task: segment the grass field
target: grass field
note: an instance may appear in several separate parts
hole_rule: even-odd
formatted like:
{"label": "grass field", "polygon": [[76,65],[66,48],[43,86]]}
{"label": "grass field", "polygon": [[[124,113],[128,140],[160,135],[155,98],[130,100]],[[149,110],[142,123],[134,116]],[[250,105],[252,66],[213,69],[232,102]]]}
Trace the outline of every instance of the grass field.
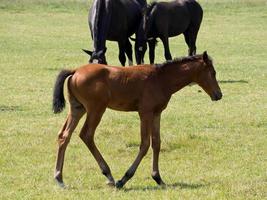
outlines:
{"label": "grass field", "polygon": [[[0,0],[0,151],[0,199],[178,199],[267,199],[267,61],[267,0],[199,0],[205,12],[197,43],[199,54],[206,50],[213,58],[224,97],[221,101],[214,103],[210,99],[198,86],[187,87],[175,94],[163,114],[161,124],[162,148],[160,156],[160,165],[162,177],[167,184],[166,188],[159,188],[150,176],[151,170],[151,149],[143,160],[132,180],[127,183],[123,190],[109,189],[104,183],[105,179],[92,156],[78,136],[82,123],[76,129],[66,153],[64,169],[64,177],[68,188],[64,190],[58,188],[53,179],[54,165],[57,146],[57,133],[65,118],[67,108],[61,115],[54,115],[51,110],[52,90],[56,76],[61,68],[73,68],[87,62],[88,58],[80,48],[91,48],[92,44],[87,25],[87,11],[91,1],[84,0],[35,0]],[[137,113],[126,113],[107,110],[96,133],[96,142],[110,166],[116,180],[124,174],[136,156],[139,144],[139,119]],[[170,40],[172,56],[185,56],[187,49],[182,36]],[[117,43],[108,42],[107,61],[113,65],[119,65]],[[156,53],[156,62],[164,62],[162,44],[159,43]]]}

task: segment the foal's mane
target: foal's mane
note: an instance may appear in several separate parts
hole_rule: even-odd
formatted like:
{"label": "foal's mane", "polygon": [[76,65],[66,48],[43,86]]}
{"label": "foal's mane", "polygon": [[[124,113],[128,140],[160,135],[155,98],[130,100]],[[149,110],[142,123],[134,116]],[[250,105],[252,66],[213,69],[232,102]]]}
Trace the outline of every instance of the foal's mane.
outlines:
{"label": "foal's mane", "polygon": [[[166,61],[164,63],[160,64],[156,64],[154,65],[158,68],[163,68],[170,65],[175,64],[180,64],[180,65],[184,63],[189,62],[195,61],[203,58],[203,55],[201,54],[198,55],[190,56],[176,58],[172,60]],[[210,57],[209,59],[211,60]]]}

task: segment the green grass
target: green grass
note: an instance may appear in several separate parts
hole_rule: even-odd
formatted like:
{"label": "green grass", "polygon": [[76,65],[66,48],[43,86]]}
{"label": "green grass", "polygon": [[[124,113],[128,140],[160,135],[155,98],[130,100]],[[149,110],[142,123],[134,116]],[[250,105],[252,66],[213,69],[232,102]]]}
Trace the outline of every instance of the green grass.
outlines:
{"label": "green grass", "polygon": [[[51,108],[52,90],[56,75],[63,68],[73,68],[87,62],[88,58],[80,49],[92,47],[87,22],[87,10],[91,1],[55,0],[42,1],[26,0],[19,1],[0,0],[0,150],[0,199],[206,199],[267,199],[267,88],[267,61],[266,57],[267,47],[267,2],[262,0],[215,0],[200,0],[204,10],[204,18],[197,42],[198,52],[207,51],[213,57],[224,98],[216,103],[210,101],[209,97],[196,86],[187,87],[173,96],[169,105],[163,114],[161,125],[162,151],[160,155],[160,165],[162,177],[168,185],[166,189],[158,187],[150,177],[151,163],[151,150],[141,163],[133,179],[126,184],[125,189],[119,190],[108,188],[104,183],[105,179],[100,172],[95,161],[78,136],[82,122],[73,135],[65,156],[64,177],[69,189],[63,190],[58,188],[53,179],[53,174],[57,145],[56,140],[58,131],[64,120],[67,111],[59,115],[52,114]],[[116,180],[124,174],[136,156],[139,144],[139,121],[137,113],[125,113],[107,110],[96,133],[96,142],[111,168]],[[172,56],[186,56],[187,49],[182,36],[170,40]],[[117,43],[108,42],[107,61],[113,65],[119,65]],[[162,44],[158,43],[156,62],[164,62]]]}

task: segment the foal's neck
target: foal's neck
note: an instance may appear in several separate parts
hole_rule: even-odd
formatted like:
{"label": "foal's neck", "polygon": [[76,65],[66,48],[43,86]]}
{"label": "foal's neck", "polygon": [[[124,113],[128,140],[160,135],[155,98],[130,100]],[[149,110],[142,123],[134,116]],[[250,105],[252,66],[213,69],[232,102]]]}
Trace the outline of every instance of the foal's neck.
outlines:
{"label": "foal's neck", "polygon": [[195,69],[197,68],[196,64],[194,64],[190,63],[190,65],[187,63],[181,63],[177,64],[173,63],[174,64],[169,64],[169,65],[162,68],[162,71],[160,76],[162,77],[162,82],[164,86],[163,86],[166,93],[166,95],[171,95],[189,84],[193,82],[193,77],[194,77],[197,70]]}

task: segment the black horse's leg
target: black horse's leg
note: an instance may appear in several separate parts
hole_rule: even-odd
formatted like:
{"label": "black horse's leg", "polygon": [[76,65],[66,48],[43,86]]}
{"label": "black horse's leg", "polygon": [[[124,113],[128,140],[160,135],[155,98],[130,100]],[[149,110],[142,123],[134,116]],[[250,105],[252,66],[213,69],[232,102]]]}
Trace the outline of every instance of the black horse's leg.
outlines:
{"label": "black horse's leg", "polygon": [[154,39],[148,40],[149,48],[149,54],[150,64],[154,64],[155,54],[156,39],[152,38]]}
{"label": "black horse's leg", "polygon": [[196,41],[198,30],[193,30],[193,28],[189,28],[184,34],[184,37],[187,44],[189,48],[188,51],[188,55],[191,56],[196,54]]}
{"label": "black horse's leg", "polygon": [[128,58],[128,62],[130,63],[128,63],[130,66],[133,65],[133,61],[132,54],[133,54],[132,50],[132,46],[128,38],[127,38],[125,46],[125,52]]}
{"label": "black horse's leg", "polygon": [[125,66],[126,59],[125,52],[125,43],[121,41],[118,41],[119,51],[119,59],[122,66]]}
{"label": "black horse's leg", "polygon": [[159,38],[162,40],[164,47],[164,52],[166,53],[164,53],[166,61],[167,60],[172,60],[172,57],[170,52],[169,45],[168,37],[164,36]]}

